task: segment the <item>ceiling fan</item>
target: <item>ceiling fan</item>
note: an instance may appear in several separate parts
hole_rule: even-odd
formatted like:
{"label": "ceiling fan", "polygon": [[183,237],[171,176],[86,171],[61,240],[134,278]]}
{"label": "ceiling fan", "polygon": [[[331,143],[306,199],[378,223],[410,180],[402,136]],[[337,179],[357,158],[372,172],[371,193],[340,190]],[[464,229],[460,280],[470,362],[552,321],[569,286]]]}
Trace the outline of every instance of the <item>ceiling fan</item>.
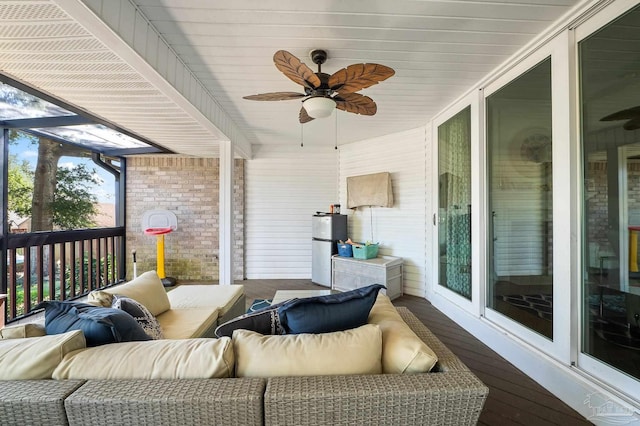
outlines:
{"label": "ceiling fan", "polygon": [[303,104],[299,114],[299,123],[306,123],[316,118],[328,117],[334,108],[353,113],[365,115],[375,115],[377,111],[377,105],[371,98],[354,92],[369,87],[394,75],[395,71],[391,68],[383,65],[371,63],[353,64],[330,75],[321,71],[321,65],[327,60],[327,52],[323,50],[313,50],[310,54],[312,61],[318,65],[318,72],[314,73],[311,69],[292,54],[283,50],[278,50],[274,55],[273,59],[276,67],[290,79],[304,87],[304,93],[290,92],[276,92],[247,96],[243,99],[262,101],[273,101],[302,99]]}
{"label": "ceiling fan", "polygon": [[640,129],[640,106],[636,106],[634,107],[616,112],[600,119],[600,121],[608,121],[629,120],[622,126],[626,130],[633,130]]}

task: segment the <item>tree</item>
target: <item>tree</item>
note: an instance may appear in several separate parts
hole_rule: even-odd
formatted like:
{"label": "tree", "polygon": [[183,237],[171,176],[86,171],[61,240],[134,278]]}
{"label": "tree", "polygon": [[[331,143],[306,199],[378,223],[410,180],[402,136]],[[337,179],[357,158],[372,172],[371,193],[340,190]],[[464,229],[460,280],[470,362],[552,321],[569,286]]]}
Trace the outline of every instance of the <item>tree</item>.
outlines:
{"label": "tree", "polygon": [[33,173],[28,163],[25,159],[20,163],[16,155],[10,155],[8,163],[8,189],[10,196],[8,200],[8,211],[14,212],[18,215],[24,217],[30,216],[33,193]]}
{"label": "tree", "polygon": [[38,158],[35,170],[31,170],[29,163],[25,161],[10,168],[13,172],[9,180],[9,211],[13,211],[22,216],[31,216],[31,231],[49,231],[57,227],[64,229],[85,228],[95,225],[94,217],[97,212],[96,206],[97,198],[88,188],[91,184],[101,183],[94,177],[95,170],[88,170],[83,164],[70,168],[58,168],[58,162],[62,156],[79,157],[88,157],[88,151],[71,145],[63,144],[41,137],[37,137],[20,132],[12,131],[9,136],[9,143],[17,143],[18,138],[25,138],[38,147]]}
{"label": "tree", "polygon": [[95,170],[89,171],[84,164],[79,164],[72,168],[59,168],[57,171],[57,183],[53,202],[51,203],[52,217],[53,224],[63,229],[73,229],[84,228],[95,226],[94,216],[98,213],[96,208],[97,198],[87,187],[87,183],[99,184],[100,182],[95,176]]}
{"label": "tree", "polygon": [[33,232],[38,231],[48,231],[53,230],[53,203],[57,179],[57,165],[59,160],[62,155],[62,144],[42,139],[38,145],[38,158],[34,176],[34,190],[32,202],[32,213],[31,217],[32,221],[31,227]]}
{"label": "tree", "polygon": [[[59,159],[64,156],[79,157],[87,156],[88,152],[75,146],[63,144],[42,137],[38,138],[38,159],[34,175],[34,188],[32,208],[32,231],[49,231],[54,229],[56,215],[66,217],[67,222],[73,213],[54,210],[59,171],[58,166]],[[83,211],[77,208],[73,210],[76,214],[91,216],[96,213],[93,205],[96,201],[94,197],[91,204],[91,209]],[[61,203],[59,208],[70,207],[69,204]],[[82,220],[77,217],[70,222]]]}
{"label": "tree", "polygon": [[[62,156],[79,157],[89,157],[88,151],[70,144],[62,144],[47,138],[26,133],[12,128],[9,133],[9,144],[16,143],[18,139],[25,140],[30,140],[33,145],[38,144],[38,160],[32,182],[31,231],[49,231],[54,229],[54,225],[60,226],[60,223],[83,223],[81,217],[90,218],[95,214],[95,197],[79,204],[85,209],[60,201],[69,198],[69,194],[65,195],[58,203],[55,202],[58,177],[58,161]],[[20,115],[25,111],[42,111],[44,116],[51,115],[47,111],[52,105],[40,98],[8,85],[0,85],[0,98],[5,102],[5,109],[16,115]],[[21,200],[23,187],[19,185],[10,190],[10,200],[16,196]],[[16,202],[23,213],[28,212],[22,203]],[[76,177],[86,177],[86,174],[80,173]],[[68,211],[60,211],[54,209],[68,209]],[[92,181],[86,179],[85,184]],[[75,198],[76,202],[81,199]]]}

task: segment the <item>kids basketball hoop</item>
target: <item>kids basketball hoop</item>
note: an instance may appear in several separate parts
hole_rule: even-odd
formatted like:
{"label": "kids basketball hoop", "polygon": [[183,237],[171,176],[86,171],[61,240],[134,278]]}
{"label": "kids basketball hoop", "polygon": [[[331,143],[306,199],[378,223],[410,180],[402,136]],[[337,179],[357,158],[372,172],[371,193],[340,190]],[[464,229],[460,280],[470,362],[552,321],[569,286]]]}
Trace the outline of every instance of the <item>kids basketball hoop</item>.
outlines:
{"label": "kids basketball hoop", "polygon": [[154,210],[143,213],[142,224],[143,230],[146,235],[156,236],[157,266],[156,271],[164,286],[167,287],[176,286],[176,278],[166,277],[165,272],[165,268],[164,243],[165,235],[177,229],[177,218],[173,212],[166,210]]}

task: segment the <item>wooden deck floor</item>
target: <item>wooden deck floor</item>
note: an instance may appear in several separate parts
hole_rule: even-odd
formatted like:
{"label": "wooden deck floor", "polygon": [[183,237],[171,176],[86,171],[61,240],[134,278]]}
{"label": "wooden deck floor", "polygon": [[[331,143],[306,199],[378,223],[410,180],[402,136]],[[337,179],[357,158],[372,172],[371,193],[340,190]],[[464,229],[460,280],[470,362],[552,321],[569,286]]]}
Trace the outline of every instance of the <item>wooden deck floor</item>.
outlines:
{"label": "wooden deck floor", "polygon": [[[393,301],[398,306],[406,306],[430,329],[491,389],[479,420],[479,425],[585,425],[592,424],[557,398],[447,317],[422,298],[411,296],[403,296]],[[272,298],[277,289],[324,289],[306,280],[244,280],[236,283],[244,285],[248,305],[255,299]]]}

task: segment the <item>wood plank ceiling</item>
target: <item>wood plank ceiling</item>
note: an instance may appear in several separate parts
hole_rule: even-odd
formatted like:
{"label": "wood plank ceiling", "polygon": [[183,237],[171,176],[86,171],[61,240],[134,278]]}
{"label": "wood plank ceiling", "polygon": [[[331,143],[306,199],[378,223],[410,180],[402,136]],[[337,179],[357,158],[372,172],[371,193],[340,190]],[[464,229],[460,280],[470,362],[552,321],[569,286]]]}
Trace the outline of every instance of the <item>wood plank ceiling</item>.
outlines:
{"label": "wood plank ceiling", "polygon": [[[298,144],[302,135],[319,134],[326,145],[349,143],[419,127],[577,5],[580,0],[357,0],[345,1],[251,0],[217,1],[195,0],[130,0],[144,16],[211,95],[250,144]],[[78,29],[62,17],[57,17],[59,34],[48,34],[36,16],[14,21],[0,20],[0,67],[13,75],[178,152],[195,154],[199,137],[204,145],[212,140],[191,113],[164,96],[153,86],[153,79],[114,57],[109,44],[90,28]],[[301,87],[289,80],[273,66],[272,55],[279,49],[288,50],[315,70],[308,53],[315,48],[327,49],[329,58],[321,70],[330,74],[353,63],[369,62],[380,63],[394,68],[397,74],[388,80],[359,92],[374,99],[378,106],[377,115],[370,117],[340,112],[337,118],[319,119],[305,125],[303,133],[298,122],[299,101],[255,102],[242,99],[245,95],[278,91],[300,91]],[[28,35],[39,37],[53,43],[69,36],[78,38],[70,51],[64,51],[67,59],[56,62],[56,51],[30,52],[29,45],[20,45]],[[129,91],[110,103],[109,96],[91,99],[91,93],[100,93],[111,80],[109,90]],[[162,115],[153,114],[135,93],[136,88],[154,99],[153,107]],[[55,1],[3,1],[5,6],[24,4],[50,6]],[[83,82],[80,89],[64,78],[67,70]],[[98,74],[89,70],[95,61],[107,61]],[[54,69],[57,83],[52,85],[42,74]],[[194,136],[186,138],[185,150],[175,141],[181,134]],[[102,8],[109,8],[110,1],[102,1]],[[93,5],[100,0],[81,0]],[[82,78],[83,66],[89,76]]]}
{"label": "wood plank ceiling", "polygon": [[[369,62],[380,63],[394,68],[397,74],[388,80],[359,92],[374,99],[378,106],[377,114],[371,117],[339,112],[337,135],[339,145],[418,127],[449,104],[569,10],[577,0],[533,0],[413,1],[363,0],[359,1],[237,0],[230,2],[187,0],[134,0],[143,13],[254,144],[296,143],[302,137],[298,118],[301,101],[255,102],[242,99],[244,95],[278,91],[300,91],[301,87],[289,80],[274,67],[272,57],[278,49],[288,50],[316,71],[308,53],[315,48],[327,49],[329,56],[321,70],[330,74],[353,63]],[[325,143],[332,145],[336,137],[334,133],[335,119],[328,118],[305,124],[305,139],[309,132],[326,134]]]}

